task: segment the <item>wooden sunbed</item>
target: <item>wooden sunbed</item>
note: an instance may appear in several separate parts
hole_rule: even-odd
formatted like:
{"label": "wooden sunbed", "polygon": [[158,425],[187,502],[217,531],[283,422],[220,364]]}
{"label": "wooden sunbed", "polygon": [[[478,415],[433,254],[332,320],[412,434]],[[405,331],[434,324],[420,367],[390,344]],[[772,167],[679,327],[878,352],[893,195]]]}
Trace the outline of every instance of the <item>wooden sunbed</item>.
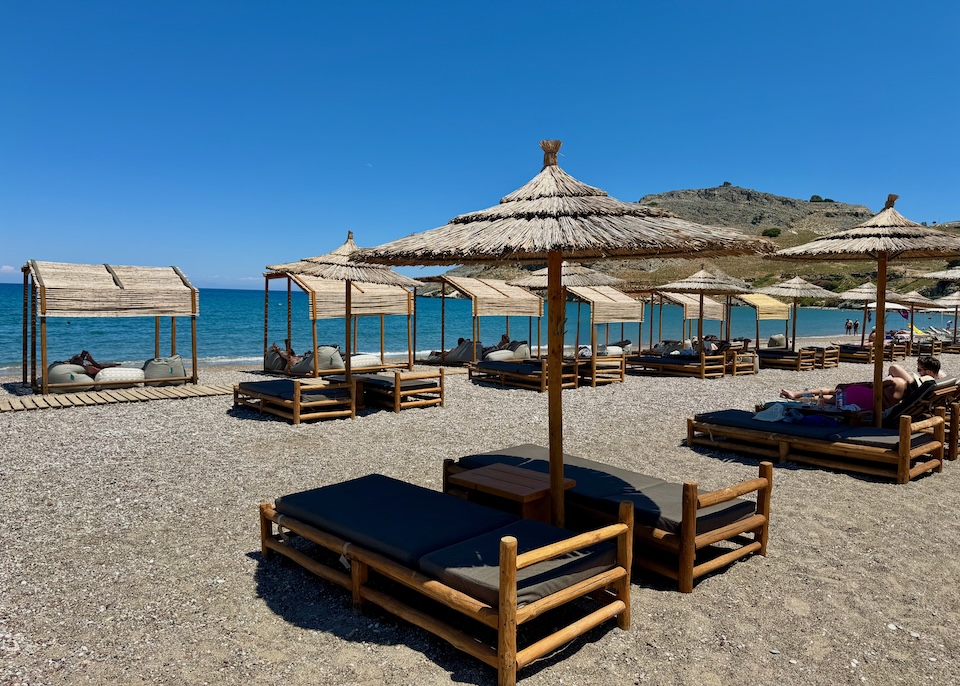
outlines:
{"label": "wooden sunbed", "polygon": [[604,384],[624,381],[626,368],[625,355],[614,355],[606,356],[593,354],[588,358],[575,357],[566,359],[567,362],[573,364],[578,378],[578,385],[588,385],[593,387]]}
{"label": "wooden sunbed", "polygon": [[[625,499],[634,506],[634,564],[676,581],[680,592],[692,592],[694,580],[753,554],[766,555],[772,486],[772,463],[761,463],[758,477],[701,494],[695,482],[673,483],[592,460],[564,454],[564,476],[575,481],[574,486],[565,491],[566,527],[588,529],[616,520],[618,504]],[[449,476],[493,464],[507,464],[543,473],[549,473],[548,450],[541,446],[527,444],[444,462],[444,492],[457,492],[457,486],[450,483]],[[755,492],[755,501],[741,497]]]}
{"label": "wooden sunbed", "polygon": [[356,386],[345,382],[320,384],[307,382],[296,379],[277,379],[268,381],[242,382],[235,385],[233,391],[234,407],[246,407],[281,417],[295,424],[305,420],[327,418],[354,418],[356,409],[355,390]]}
{"label": "wooden sunbed", "polygon": [[728,348],[723,351],[725,358],[725,368],[727,373],[733,376],[757,374],[757,356],[755,351],[750,351],[739,348]]}
{"label": "wooden sunbed", "polygon": [[651,374],[665,376],[690,376],[703,379],[712,378],[722,378],[726,372],[726,356],[722,353],[717,354],[687,356],[683,355],[635,355],[627,357],[626,362],[628,370],[641,374]]}
{"label": "wooden sunbed", "polygon": [[767,368],[784,369],[799,371],[809,371],[816,368],[816,352],[814,348],[801,348],[795,351],[783,349],[761,349],[757,351],[761,369]]}
{"label": "wooden sunbed", "polygon": [[816,426],[794,423],[760,421],[753,418],[754,413],[742,410],[726,410],[701,414],[687,420],[687,446],[702,446],[772,458],[778,462],[789,461],[804,463],[832,469],[851,471],[895,479],[899,483],[905,483],[925,472],[941,472],[945,455],[945,430],[944,409],[940,408],[936,417],[915,421],[908,416],[900,416],[898,429],[875,428],[868,426]]}
{"label": "wooden sunbed", "polygon": [[[357,384],[358,393],[362,388],[365,403],[383,406],[399,413],[402,409],[439,405],[444,406],[444,369],[435,371],[405,373],[397,370],[390,374],[356,374],[352,377]],[[345,384],[345,377],[341,375],[328,377],[332,381]]]}
{"label": "wooden sunbed", "polygon": [[833,346],[827,347],[818,347],[814,348],[815,352],[815,364],[816,368],[823,369],[837,367],[840,365],[840,351],[839,347]]}
{"label": "wooden sunbed", "polygon": [[[348,589],[357,610],[369,602],[434,634],[497,670],[499,686],[515,686],[517,671],[613,618],[621,629],[629,629],[632,528],[632,511],[628,502],[619,507],[616,521],[597,529],[578,534],[375,474],[283,497],[260,505],[261,548],[264,561],[279,552],[323,579]],[[542,613],[565,606],[564,619],[556,617],[538,623],[546,635],[530,645],[518,645],[517,627],[535,622]],[[298,535],[317,545],[316,555],[289,542]],[[340,556],[350,567],[346,572],[337,560]],[[451,611],[457,612],[455,621],[445,617]],[[483,639],[491,631],[495,641]],[[397,584],[407,593],[395,593]]]}
{"label": "wooden sunbed", "polygon": [[943,343],[938,340],[931,340],[927,341],[918,341],[914,347],[915,351],[918,356],[930,356],[939,357],[943,352]]}
{"label": "wooden sunbed", "polygon": [[[548,386],[547,358],[533,359],[526,360],[482,361],[468,365],[468,377],[472,380],[495,383],[501,386],[533,389],[544,393]],[[562,366],[561,377],[561,388],[576,388],[578,384],[578,377],[575,366],[572,362],[565,361]]]}

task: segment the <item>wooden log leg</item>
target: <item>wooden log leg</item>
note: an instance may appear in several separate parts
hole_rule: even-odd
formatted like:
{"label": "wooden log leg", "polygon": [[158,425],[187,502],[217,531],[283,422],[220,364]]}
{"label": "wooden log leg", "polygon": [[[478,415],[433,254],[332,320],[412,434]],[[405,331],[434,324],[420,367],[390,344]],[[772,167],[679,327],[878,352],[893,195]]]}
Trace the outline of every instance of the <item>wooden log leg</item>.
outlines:
{"label": "wooden log leg", "polygon": [[369,574],[369,570],[368,565],[353,559],[350,560],[351,568],[351,586],[352,602],[355,609],[361,610],[363,606],[363,600],[361,594],[361,589],[367,582]]}
{"label": "wooden log leg", "polygon": [[764,461],[759,464],[759,476],[767,481],[767,485],[759,489],[757,499],[757,513],[763,515],[766,521],[759,531],[757,537],[761,543],[760,552],[761,556],[766,556],[766,550],[769,532],[770,512],[772,489],[772,485],[773,466],[771,462]]}
{"label": "wooden log leg", "polygon": [[402,395],[401,394],[402,391],[401,386],[401,377],[400,372],[395,372],[394,397],[394,412],[398,414],[401,410]]}
{"label": "wooden log leg", "polygon": [[617,559],[618,565],[624,568],[627,572],[625,576],[616,583],[616,597],[625,604],[625,608],[617,618],[618,627],[623,630],[629,629],[631,621],[630,586],[631,582],[631,567],[633,556],[633,503],[628,501],[622,501],[619,507],[619,521],[628,526],[628,531],[618,538],[617,547]]}
{"label": "wooden log leg", "polygon": [[273,524],[271,520],[267,518],[266,513],[267,508],[270,507],[269,503],[262,502],[260,506],[261,542],[261,553],[263,560],[270,560],[274,552],[267,546],[267,541],[272,537],[273,531]]}
{"label": "wooden log leg", "polygon": [[778,463],[783,463],[788,459],[789,453],[789,443],[785,441],[781,441],[778,446],[779,452]]}
{"label": "wooden log leg", "polygon": [[440,389],[440,400],[441,398],[440,406],[444,408],[445,396],[445,383],[444,370],[442,367],[439,371],[440,375],[440,381],[439,385]]}
{"label": "wooden log leg", "polygon": [[517,593],[516,588],[517,564],[517,538],[506,536],[500,542],[498,650],[498,686],[516,686],[517,623],[516,618]]}
{"label": "wooden log leg", "polygon": [[938,454],[939,456],[938,463],[934,470],[937,473],[941,473],[943,468],[945,453],[946,438],[945,433],[946,411],[946,407],[937,407],[934,414],[944,420],[944,423],[939,425],[935,430],[935,437],[937,437],[941,444]]}
{"label": "wooden log leg", "polygon": [[694,438],[695,434],[694,425],[694,418],[687,418],[687,441],[686,443],[687,447],[692,447],[694,444]]}
{"label": "wooden log leg", "polygon": [[947,458],[952,461],[957,460],[958,454],[958,443],[960,443],[960,403],[952,403],[950,411],[950,424],[949,447]]}
{"label": "wooden log leg", "polygon": [[900,416],[898,451],[897,474],[897,482],[900,484],[908,483],[910,476],[910,467],[911,427],[912,419],[908,416]]}
{"label": "wooden log leg", "polygon": [[299,380],[295,380],[294,382],[293,413],[293,419],[292,423],[298,426],[301,421],[301,389]]}
{"label": "wooden log leg", "polygon": [[680,528],[678,583],[680,592],[689,593],[693,592],[693,571],[696,555],[695,540],[696,536],[697,488],[696,483],[684,482],[682,493],[682,516]]}

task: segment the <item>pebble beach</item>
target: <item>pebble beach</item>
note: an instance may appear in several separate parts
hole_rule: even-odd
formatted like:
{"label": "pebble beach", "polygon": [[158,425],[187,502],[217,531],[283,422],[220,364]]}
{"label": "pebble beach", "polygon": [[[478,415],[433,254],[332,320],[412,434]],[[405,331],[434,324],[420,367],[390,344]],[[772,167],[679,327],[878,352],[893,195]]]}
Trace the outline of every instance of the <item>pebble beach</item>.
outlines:
{"label": "pebble beach", "polygon": [[[331,420],[297,425],[233,406],[229,396],[0,413],[0,480],[9,512],[0,535],[0,684],[282,684],[287,685],[496,684],[495,672],[426,632],[380,610],[354,613],[348,593],[287,562],[260,559],[257,505],[263,500],[376,472],[440,491],[442,460],[523,443],[547,444],[547,394],[475,384],[462,373],[448,374],[445,406],[392,412],[369,408],[352,420]],[[699,581],[692,594],[680,594],[669,581],[639,570],[633,578],[631,629],[605,625],[519,673],[522,686],[630,684],[960,684],[960,560],[956,554],[960,523],[953,515],[960,483],[960,464],[948,462],[943,471],[906,484],[785,463],[775,466],[768,556],[750,557]],[[871,378],[872,367],[845,363],[838,368],[800,373],[765,369],[756,375],[707,380],[628,375],[626,383],[564,391],[564,449],[570,453],[673,481],[695,481],[705,491],[757,476],[757,458],[685,447],[686,418],[698,412],[729,408],[752,409],[756,403],[776,399],[781,388],[810,388]],[[201,385],[264,379],[246,367],[200,367]],[[960,355],[944,355],[942,368],[951,376],[960,373]],[[0,393],[19,393],[19,377],[3,377]]]}

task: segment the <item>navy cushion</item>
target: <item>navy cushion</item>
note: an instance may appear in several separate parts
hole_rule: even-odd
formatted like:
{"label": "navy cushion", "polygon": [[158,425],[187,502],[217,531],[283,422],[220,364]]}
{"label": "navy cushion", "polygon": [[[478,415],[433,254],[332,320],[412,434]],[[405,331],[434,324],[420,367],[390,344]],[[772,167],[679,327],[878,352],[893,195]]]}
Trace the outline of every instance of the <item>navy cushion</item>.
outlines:
{"label": "navy cushion", "polygon": [[[517,538],[519,554],[569,538],[575,533],[533,520],[521,520],[482,535],[430,553],[420,560],[419,567],[422,572],[495,607],[499,600],[499,540],[506,535]],[[532,602],[614,567],[616,563],[616,547],[614,541],[605,541],[600,544],[581,550],[574,551],[520,570],[517,574],[517,594],[518,606]]]}
{"label": "navy cushion", "polygon": [[518,374],[535,375],[539,375],[543,373],[543,367],[541,363],[518,362],[502,361],[485,360],[477,363],[477,368],[482,371],[509,372]]}
{"label": "navy cushion", "polygon": [[[238,384],[241,391],[246,391],[282,400],[294,400],[296,381],[292,380],[268,380],[270,381],[242,382]],[[300,390],[301,401],[308,402],[313,400],[334,399],[341,399],[349,396],[348,389],[340,388],[327,388],[323,386],[311,386],[300,384]]]}
{"label": "navy cushion", "polygon": [[755,413],[743,410],[730,409],[711,412],[702,413],[695,416],[695,421],[737,428],[749,429],[771,434],[780,434],[821,439],[826,440],[836,431],[836,427],[813,426],[808,424],[763,421],[752,418]]}
{"label": "navy cushion", "polygon": [[[831,439],[859,445],[884,448],[893,450],[897,449],[899,442],[899,432],[888,429],[872,427],[851,427],[835,433],[830,437]],[[911,434],[911,448],[916,448],[933,440],[930,435],[921,433]]]}
{"label": "navy cushion", "polygon": [[516,516],[378,474],[374,474],[348,481],[280,497],[276,501],[276,512],[295,518],[364,548],[384,555],[414,569],[419,559],[429,553],[498,528],[517,520]]}

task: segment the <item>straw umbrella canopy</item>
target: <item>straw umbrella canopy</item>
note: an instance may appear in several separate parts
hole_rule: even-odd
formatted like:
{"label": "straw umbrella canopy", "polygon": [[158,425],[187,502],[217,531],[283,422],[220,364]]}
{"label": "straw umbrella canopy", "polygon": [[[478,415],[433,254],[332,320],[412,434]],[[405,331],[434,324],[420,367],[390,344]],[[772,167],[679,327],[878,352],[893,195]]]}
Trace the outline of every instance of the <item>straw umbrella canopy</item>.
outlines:
{"label": "straw umbrella canopy", "polygon": [[671,293],[691,293],[699,295],[698,329],[698,339],[701,356],[704,352],[703,345],[703,308],[705,295],[731,295],[749,293],[750,289],[740,285],[736,280],[726,276],[715,275],[705,270],[701,270],[686,278],[676,282],[674,282],[659,286],[654,290]]}
{"label": "straw umbrella canopy", "polygon": [[909,306],[910,336],[910,343],[912,348],[914,336],[914,329],[915,309],[918,307],[925,308],[938,307],[937,303],[931,299],[926,297],[915,290],[905,294],[896,294],[891,298],[893,302]]}
{"label": "straw umbrella canopy", "polygon": [[[946,269],[948,270],[927,273],[920,275],[925,278],[931,278],[946,281],[960,281],[960,268],[956,268]],[[954,298],[960,299],[960,295],[956,293],[939,298],[936,302],[941,306],[950,307],[955,308],[953,340],[957,340],[957,303],[952,302]]]}
{"label": "straw umbrella canopy", "polygon": [[560,378],[563,352],[564,306],[561,277],[563,259],[590,260],[614,257],[638,257],[704,255],[730,255],[769,251],[770,243],[734,232],[685,221],[657,208],[618,201],[600,189],[582,183],[560,169],[556,160],[561,141],[541,141],[544,152],[543,168],[531,181],[503,198],[497,206],[455,217],[447,225],[410,236],[359,253],[363,261],[400,265],[447,265],[507,262],[548,262],[548,373],[549,441],[552,521],[560,525],[564,520],[563,498],[562,404]]}
{"label": "straw umbrella canopy", "polygon": [[778,259],[815,260],[875,260],[877,264],[877,329],[880,334],[875,337],[874,402],[875,424],[881,426],[882,397],[884,309],[888,262],[895,260],[938,259],[960,255],[960,236],[937,229],[925,227],[903,217],[893,208],[898,195],[890,194],[882,212],[855,227],[818,238],[808,243],[778,251],[773,256]]}
{"label": "straw umbrella canopy", "polygon": [[838,297],[835,293],[809,282],[798,276],[786,281],[757,289],[754,291],[766,295],[793,298],[792,312],[793,316],[791,350],[796,350],[796,346],[798,311],[798,299],[802,297],[821,298],[825,299]]}
{"label": "straw umbrella canopy", "polygon": [[[859,286],[840,293],[835,295],[842,300],[855,301],[863,302],[861,338],[861,345],[865,344],[868,312],[868,303],[877,299],[877,293],[876,286],[870,282],[866,282]],[[889,300],[895,295],[888,291],[885,300]]]}
{"label": "straw umbrella canopy", "polygon": [[355,254],[360,249],[353,240],[353,231],[348,231],[347,239],[341,246],[327,254],[308,258],[296,262],[267,266],[268,269],[280,272],[299,273],[334,281],[345,281],[345,374],[348,384],[352,379],[351,358],[352,321],[351,302],[353,283],[357,282],[408,287],[416,287],[424,284],[401,274],[381,264],[371,264],[350,260],[351,255]]}
{"label": "straw umbrella canopy", "polygon": [[937,307],[950,308],[954,308],[953,329],[953,341],[957,341],[957,324],[958,314],[960,314],[960,291],[955,292],[935,300]]}

